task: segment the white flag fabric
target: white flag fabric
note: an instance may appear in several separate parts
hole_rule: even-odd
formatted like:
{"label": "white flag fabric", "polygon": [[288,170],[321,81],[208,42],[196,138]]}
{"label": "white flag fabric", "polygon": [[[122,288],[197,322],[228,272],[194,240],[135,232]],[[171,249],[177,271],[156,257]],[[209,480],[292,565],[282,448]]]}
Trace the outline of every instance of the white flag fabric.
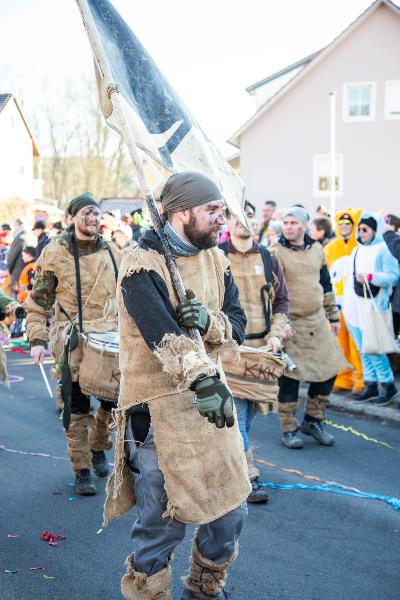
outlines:
{"label": "white flag fabric", "polygon": [[[118,85],[121,101],[137,146],[159,166],[160,178],[164,182],[172,173],[186,171],[198,171],[211,178],[219,187],[229,210],[247,226],[247,220],[243,212],[245,187],[240,178],[227,162],[219,151],[204,133],[140,42],[113,6],[109,0],[87,0],[88,5],[114,82]],[[100,101],[103,114],[110,126],[119,131],[118,124],[113,113],[113,108],[107,94],[102,76],[96,68]],[[95,48],[92,44],[92,50],[97,63]]]}

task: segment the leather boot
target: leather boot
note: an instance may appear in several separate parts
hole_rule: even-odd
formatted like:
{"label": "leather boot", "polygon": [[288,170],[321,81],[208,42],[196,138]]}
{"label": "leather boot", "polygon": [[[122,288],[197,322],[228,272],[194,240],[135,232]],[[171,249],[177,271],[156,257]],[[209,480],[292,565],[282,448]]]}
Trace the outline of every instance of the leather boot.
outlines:
{"label": "leather boot", "polygon": [[301,432],[306,435],[312,436],[318,443],[324,446],[330,446],[334,444],[334,437],[329,433],[326,430],[323,422],[319,420],[315,419],[311,421],[306,419],[305,419],[301,426]]}
{"label": "leather boot", "polygon": [[294,432],[298,429],[298,423],[296,417],[296,412],[299,405],[298,401],[294,402],[278,402],[278,414],[280,422],[281,429],[283,434]]}
{"label": "leather boot", "polygon": [[249,481],[252,486],[252,490],[247,499],[247,503],[266,503],[269,501],[269,497],[262,485],[258,477]]}
{"label": "leather boot", "polygon": [[89,435],[89,444],[92,451],[110,450],[112,447],[112,443],[110,427],[112,420],[112,413],[104,410],[102,406],[100,406],[95,416]]}
{"label": "leather boot", "polygon": [[233,562],[237,555],[236,551],[229,560],[222,564],[218,564],[201,555],[197,546],[197,539],[193,538],[192,555],[188,576],[183,579],[185,589],[181,598],[185,599],[189,599],[193,598],[201,600],[206,600],[210,598],[223,598],[225,595],[223,591],[226,583],[227,575],[227,569]]}
{"label": "leather boot", "polygon": [[378,384],[375,382],[365,382],[365,388],[363,392],[354,396],[354,400],[359,403],[364,403],[374,399],[377,399],[379,396]]}
{"label": "leather boot", "polygon": [[127,572],[122,578],[121,583],[121,590],[122,594],[126,600],[172,600],[171,585],[171,569],[169,565],[157,573],[150,576],[144,573],[135,571],[134,566],[134,555],[129,555],[126,560]]}
{"label": "leather boot", "polygon": [[75,472],[75,487],[77,494],[84,496],[88,496],[95,495],[97,492],[96,488],[91,477],[90,470],[86,469]]}
{"label": "leather boot", "polygon": [[83,470],[90,470],[91,466],[91,454],[88,439],[88,430],[94,419],[93,415],[83,414],[75,414],[71,414],[71,419],[69,428],[65,435],[66,435],[69,456],[71,460],[73,470],[76,472]]}
{"label": "leather boot", "polygon": [[382,385],[382,391],[378,398],[373,403],[380,406],[386,406],[390,404],[393,400],[396,395],[397,395],[398,391],[394,383],[386,383]]}
{"label": "leather boot", "polygon": [[288,432],[284,432],[282,436],[282,442],[287,448],[292,449],[302,449],[303,447],[303,442],[301,438],[297,435],[298,429],[294,431]]}
{"label": "leather boot", "polygon": [[92,451],[92,466],[94,471],[98,477],[102,478],[106,477],[109,473],[109,468],[106,454],[103,450],[97,451]]}

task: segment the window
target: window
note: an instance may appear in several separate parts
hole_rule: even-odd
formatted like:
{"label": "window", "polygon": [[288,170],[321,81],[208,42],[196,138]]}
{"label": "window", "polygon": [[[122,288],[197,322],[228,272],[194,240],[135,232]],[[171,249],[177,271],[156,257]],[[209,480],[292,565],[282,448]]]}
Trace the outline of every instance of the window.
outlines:
{"label": "window", "polygon": [[385,119],[400,119],[400,80],[394,80],[385,82]]}
{"label": "window", "polygon": [[375,83],[371,82],[369,83],[364,83],[344,84],[343,99],[343,121],[362,121],[375,120],[375,102],[376,88]]}
{"label": "window", "polygon": [[[314,196],[320,197],[329,196],[331,188],[331,177],[330,171],[331,167],[330,162],[330,156],[320,154],[314,156],[314,174],[313,181],[314,181],[313,190]],[[340,196],[343,194],[343,154],[336,154],[335,179],[335,184],[337,195]]]}

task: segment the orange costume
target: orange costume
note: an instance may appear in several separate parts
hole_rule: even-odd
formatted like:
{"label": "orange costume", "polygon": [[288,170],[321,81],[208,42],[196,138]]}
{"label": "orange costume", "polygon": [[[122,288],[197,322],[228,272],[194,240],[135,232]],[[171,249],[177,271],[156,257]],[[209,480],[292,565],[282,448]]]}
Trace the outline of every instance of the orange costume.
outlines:
{"label": "orange costume", "polygon": [[35,261],[31,261],[25,265],[22,271],[19,279],[17,300],[21,303],[25,302],[29,292],[32,288],[33,277],[36,269]]}
{"label": "orange costume", "polygon": [[[351,251],[357,246],[357,228],[362,209],[355,210],[350,207],[336,214],[336,233],[337,237],[329,242],[325,247],[326,259],[332,282],[335,286],[335,291],[337,303],[341,309],[345,283],[345,277],[352,272],[351,267],[349,264]],[[344,390],[351,390],[355,393],[361,392],[364,388],[360,356],[354,341],[346,327],[342,312],[340,310],[340,332],[338,336],[338,341],[346,359],[353,367],[353,369],[348,369],[340,372],[337,376],[335,382],[335,387]],[[338,223],[345,215],[349,215],[354,223],[350,238],[346,242],[342,237]]]}

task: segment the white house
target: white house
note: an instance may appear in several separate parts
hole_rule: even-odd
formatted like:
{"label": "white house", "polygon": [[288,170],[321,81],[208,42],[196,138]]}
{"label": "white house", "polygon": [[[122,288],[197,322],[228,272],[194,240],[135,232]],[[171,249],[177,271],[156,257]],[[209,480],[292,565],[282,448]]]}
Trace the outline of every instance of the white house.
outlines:
{"label": "white house", "polygon": [[330,140],[329,117],[329,95],[331,91],[337,91],[336,122],[336,184],[338,209],[350,206],[400,213],[399,192],[400,136],[400,8],[388,0],[377,0],[327,47],[247,88],[256,101],[256,112],[228,141],[240,149],[240,173],[246,185],[248,199],[259,206],[267,199],[275,199],[281,207],[296,203],[303,203],[312,211],[318,204],[328,204],[331,184],[329,158]]}
{"label": "white house", "polygon": [[9,94],[0,94],[0,202],[10,198],[19,198],[32,205],[35,197],[41,196],[41,191],[38,187],[39,177],[34,174],[39,175],[39,167],[40,155],[37,143],[18,103],[14,95]]}

